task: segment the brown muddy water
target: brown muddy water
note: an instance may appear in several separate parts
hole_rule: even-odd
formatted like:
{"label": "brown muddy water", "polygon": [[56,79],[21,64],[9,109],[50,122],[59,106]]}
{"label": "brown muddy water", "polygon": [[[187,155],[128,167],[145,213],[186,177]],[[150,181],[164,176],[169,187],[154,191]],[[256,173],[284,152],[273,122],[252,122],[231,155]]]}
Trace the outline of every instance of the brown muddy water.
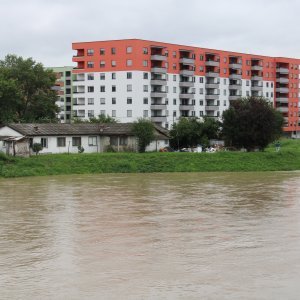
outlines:
{"label": "brown muddy water", "polygon": [[270,173],[224,173],[124,174],[84,175],[11,179],[0,180],[0,299],[300,299],[300,172],[274,172]]}

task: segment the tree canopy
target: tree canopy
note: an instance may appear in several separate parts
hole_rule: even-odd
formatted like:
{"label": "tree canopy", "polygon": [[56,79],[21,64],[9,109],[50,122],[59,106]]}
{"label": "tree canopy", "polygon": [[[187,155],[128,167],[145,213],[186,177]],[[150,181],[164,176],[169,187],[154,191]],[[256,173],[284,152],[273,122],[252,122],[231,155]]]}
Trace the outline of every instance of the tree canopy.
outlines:
{"label": "tree canopy", "polygon": [[171,140],[171,146],[178,149],[184,147],[192,147],[200,144],[206,147],[209,146],[209,139],[213,139],[218,138],[220,129],[220,123],[213,118],[205,117],[203,119],[193,118],[181,118],[178,123],[173,124],[172,128],[170,132]]}
{"label": "tree canopy", "polygon": [[145,152],[147,146],[153,141],[155,137],[154,132],[155,128],[152,122],[149,120],[142,118],[139,119],[133,123],[132,131],[134,135],[138,138],[138,151],[142,153]]}
{"label": "tree canopy", "polygon": [[78,118],[74,118],[73,121],[75,123],[117,123],[117,120],[114,118],[108,115],[101,114],[97,116],[99,117],[92,117],[87,120],[82,120]]}
{"label": "tree canopy", "polygon": [[26,59],[13,55],[7,55],[4,60],[0,60],[0,123],[15,122],[36,122],[40,120],[49,120],[56,121],[56,115],[59,110],[58,106],[56,104],[57,96],[56,92],[52,89],[55,84],[56,77],[53,71],[44,68],[41,63],[37,63],[31,58]]}
{"label": "tree canopy", "polygon": [[282,134],[283,119],[282,115],[274,109],[267,99],[254,97],[248,97],[246,98],[242,98],[231,103],[230,108],[223,113],[223,130],[222,128],[223,137],[227,146],[232,146],[238,148],[244,147],[249,151],[257,148],[262,150],[270,143],[277,139]]}

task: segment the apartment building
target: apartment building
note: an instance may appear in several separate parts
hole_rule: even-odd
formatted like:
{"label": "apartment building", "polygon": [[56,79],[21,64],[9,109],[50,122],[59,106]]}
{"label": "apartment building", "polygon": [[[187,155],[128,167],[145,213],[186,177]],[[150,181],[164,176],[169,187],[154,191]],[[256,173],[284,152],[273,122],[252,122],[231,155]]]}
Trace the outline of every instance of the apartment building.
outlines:
{"label": "apartment building", "polygon": [[63,67],[49,67],[56,75],[56,83],[53,89],[57,91],[58,98],[56,103],[60,109],[60,112],[58,113],[58,117],[61,123],[71,123],[71,115],[73,99],[72,92],[73,76],[72,72],[74,67],[70,66],[65,66]]}
{"label": "apartment building", "polygon": [[131,122],[141,117],[145,117],[162,126],[168,128],[181,117],[204,117],[221,118],[223,111],[229,107],[231,102],[245,96],[263,96],[269,101],[283,114],[285,122],[283,130],[292,135],[300,134],[299,109],[299,59],[274,57],[239,53],[136,39],[73,43],[72,47],[76,52],[72,60],[77,64],[73,71],[73,113],[76,118],[87,118],[101,114],[109,115],[117,119],[121,122]]}

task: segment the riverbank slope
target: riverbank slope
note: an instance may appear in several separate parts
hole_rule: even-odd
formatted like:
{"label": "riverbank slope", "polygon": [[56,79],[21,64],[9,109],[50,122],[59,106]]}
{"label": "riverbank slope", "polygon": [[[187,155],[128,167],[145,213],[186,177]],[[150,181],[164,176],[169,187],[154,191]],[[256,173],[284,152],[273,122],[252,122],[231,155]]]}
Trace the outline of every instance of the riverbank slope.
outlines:
{"label": "riverbank slope", "polygon": [[142,154],[136,153],[124,153],[66,154],[44,155],[33,156],[29,158],[7,157],[0,154],[0,177],[6,178],[10,177],[37,176],[68,174],[118,173],[176,172],[234,172],[269,171],[289,171],[300,170],[300,141],[296,140],[283,140],[281,143],[281,150],[277,153],[273,145],[269,147],[263,152],[253,152],[249,153],[243,152],[194,153],[146,153]]}

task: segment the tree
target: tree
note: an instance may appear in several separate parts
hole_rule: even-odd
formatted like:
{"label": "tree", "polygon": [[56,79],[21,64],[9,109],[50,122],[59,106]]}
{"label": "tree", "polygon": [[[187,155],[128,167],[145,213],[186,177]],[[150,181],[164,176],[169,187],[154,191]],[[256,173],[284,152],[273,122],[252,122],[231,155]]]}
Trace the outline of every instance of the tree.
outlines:
{"label": "tree", "polygon": [[42,151],[43,147],[40,143],[34,143],[32,147],[32,149],[36,154],[37,156],[39,152]]}
{"label": "tree", "polygon": [[208,117],[204,117],[203,119],[191,118],[181,118],[178,123],[173,124],[172,128],[170,132],[171,140],[171,146],[176,148],[187,147],[193,147],[199,144],[203,145],[203,146],[207,147],[209,143],[209,139],[219,138],[218,137],[220,129],[220,122]]}
{"label": "tree", "polygon": [[142,153],[144,153],[146,148],[154,139],[155,138],[154,131],[155,128],[152,122],[146,119],[141,118],[139,119],[133,123],[132,132],[138,139],[138,151]]}
{"label": "tree", "polygon": [[36,63],[32,58],[24,59],[15,55],[7,55],[4,60],[0,60],[0,122],[37,122],[41,119],[56,120],[56,115],[59,110],[58,106],[56,105],[57,97],[56,92],[52,89],[55,84],[56,77],[53,71],[44,69],[43,65],[40,63]]}
{"label": "tree", "polygon": [[260,97],[261,98],[253,97],[249,97],[245,98],[242,98],[233,102],[228,110],[223,113],[223,127],[222,131],[223,137],[227,146],[233,146],[237,148],[241,148],[243,147],[250,151],[256,148],[264,150],[267,145],[277,139],[282,134],[283,119],[282,115],[274,109],[267,99]]}

